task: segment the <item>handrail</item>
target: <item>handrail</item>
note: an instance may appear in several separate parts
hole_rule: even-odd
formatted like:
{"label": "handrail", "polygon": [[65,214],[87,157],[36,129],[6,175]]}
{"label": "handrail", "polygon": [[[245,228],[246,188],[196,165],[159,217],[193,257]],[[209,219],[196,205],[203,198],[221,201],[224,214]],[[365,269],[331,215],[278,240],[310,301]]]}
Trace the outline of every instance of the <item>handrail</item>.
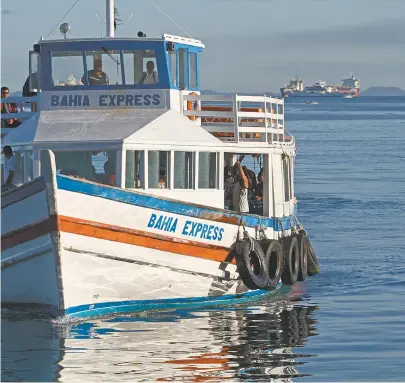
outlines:
{"label": "handrail", "polygon": [[[17,96],[13,96],[6,98],[1,98],[0,101],[1,103],[10,104],[16,104],[18,112],[10,113],[1,113],[1,119],[5,119],[16,118],[24,119],[32,117],[37,111],[32,111],[33,107],[35,110],[39,101],[39,95],[29,97]],[[30,104],[31,110],[29,111],[24,111],[24,104]]]}
{"label": "handrail", "polygon": [[25,103],[39,102],[39,97],[38,95],[36,96],[29,97],[19,96],[12,96],[5,98],[1,98],[1,103],[20,103],[18,102]]}
{"label": "handrail", "polygon": [[[182,113],[186,116],[191,117],[205,129],[217,137],[223,140],[237,142],[241,141],[266,142],[277,145],[290,146],[294,145],[294,139],[290,136],[285,136],[286,132],[284,128],[284,99],[265,96],[246,96],[234,94],[225,96],[213,95],[182,95],[182,102],[183,108]],[[197,102],[201,106],[198,110],[192,109],[187,109],[187,101]]]}

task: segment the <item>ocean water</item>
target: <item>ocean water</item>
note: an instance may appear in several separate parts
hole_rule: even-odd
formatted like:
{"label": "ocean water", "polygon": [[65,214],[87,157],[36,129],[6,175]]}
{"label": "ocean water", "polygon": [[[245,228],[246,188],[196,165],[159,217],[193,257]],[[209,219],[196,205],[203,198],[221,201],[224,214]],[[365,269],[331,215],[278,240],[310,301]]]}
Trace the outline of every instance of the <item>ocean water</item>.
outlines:
{"label": "ocean water", "polygon": [[275,381],[279,382],[332,381],[405,381],[405,98],[360,98],[356,99],[320,100],[319,105],[306,105],[304,100],[286,100],[286,127],[297,139],[297,154],[295,188],[299,204],[299,218],[309,233],[321,265],[321,274],[297,286],[295,299],[216,310],[177,311],[106,319],[74,324],[55,322],[38,314],[2,311],[1,357],[3,381],[180,381],[187,382],[210,381]]}

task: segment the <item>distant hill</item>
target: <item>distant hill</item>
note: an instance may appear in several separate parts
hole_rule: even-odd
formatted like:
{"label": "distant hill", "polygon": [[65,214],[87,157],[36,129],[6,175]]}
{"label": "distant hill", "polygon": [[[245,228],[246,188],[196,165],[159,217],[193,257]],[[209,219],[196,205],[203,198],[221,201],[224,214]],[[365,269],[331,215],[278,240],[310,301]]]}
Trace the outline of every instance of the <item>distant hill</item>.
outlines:
{"label": "distant hill", "polygon": [[378,97],[385,96],[389,97],[396,96],[404,96],[405,98],[405,90],[403,90],[397,87],[383,87],[375,86],[377,87],[372,87],[360,93],[360,96],[380,96]]}

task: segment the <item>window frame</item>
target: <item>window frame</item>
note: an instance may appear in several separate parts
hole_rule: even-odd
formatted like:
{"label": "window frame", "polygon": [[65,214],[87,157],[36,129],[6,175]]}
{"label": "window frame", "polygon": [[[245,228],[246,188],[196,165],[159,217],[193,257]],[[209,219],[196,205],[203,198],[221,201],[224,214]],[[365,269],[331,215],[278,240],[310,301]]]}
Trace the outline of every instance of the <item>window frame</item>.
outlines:
{"label": "window frame", "polygon": [[[193,151],[177,150],[172,150],[173,154],[173,189],[171,190],[184,190],[188,191],[192,190],[196,190],[196,186],[195,165],[195,159],[197,152]],[[191,165],[189,169],[189,172],[191,172],[191,177],[189,174],[189,181],[191,178],[191,187],[180,188],[175,186],[176,176],[176,174],[174,166],[176,160],[175,159],[175,154],[178,153],[185,153],[186,156],[188,152],[189,153],[191,154]]]}
{"label": "window frame", "polygon": [[[198,160],[196,172],[198,172],[198,176],[196,184],[196,189],[199,190],[220,190],[221,185],[220,182],[220,153],[216,151],[199,151],[197,152],[198,156]],[[210,153],[208,154],[214,153],[215,155],[215,186],[213,187],[201,187],[200,184],[200,154],[202,154],[203,153]],[[208,182],[209,184],[210,180],[208,177]]]}

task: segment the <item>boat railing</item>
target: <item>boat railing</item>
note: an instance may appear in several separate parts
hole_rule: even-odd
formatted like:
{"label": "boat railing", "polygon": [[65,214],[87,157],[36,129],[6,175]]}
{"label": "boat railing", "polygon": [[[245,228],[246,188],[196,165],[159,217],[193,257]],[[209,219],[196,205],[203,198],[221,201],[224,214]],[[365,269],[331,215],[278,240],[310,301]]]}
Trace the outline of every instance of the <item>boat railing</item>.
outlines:
{"label": "boat railing", "polygon": [[28,118],[32,116],[36,113],[38,104],[39,98],[38,96],[29,97],[15,96],[5,98],[1,98],[1,104],[5,103],[8,104],[14,104],[17,108],[18,112],[14,113],[1,113],[1,119],[8,119],[13,118],[24,119]]}
{"label": "boat railing", "polygon": [[[12,96],[7,98],[1,98],[1,104],[12,104],[17,108],[17,112],[7,113],[1,113],[1,120],[18,119],[21,123],[25,120],[31,117],[38,111],[38,106],[39,96],[28,97],[16,96]],[[4,127],[2,122],[1,135],[2,137],[9,133],[17,127]]]}
{"label": "boat railing", "polygon": [[209,132],[223,141],[236,142],[267,142],[271,144],[293,145],[294,142],[293,137],[285,134],[284,123],[284,100],[277,98],[265,96],[243,96],[235,94],[230,96],[208,95],[182,95],[183,114],[193,120],[201,122],[201,126]]}

